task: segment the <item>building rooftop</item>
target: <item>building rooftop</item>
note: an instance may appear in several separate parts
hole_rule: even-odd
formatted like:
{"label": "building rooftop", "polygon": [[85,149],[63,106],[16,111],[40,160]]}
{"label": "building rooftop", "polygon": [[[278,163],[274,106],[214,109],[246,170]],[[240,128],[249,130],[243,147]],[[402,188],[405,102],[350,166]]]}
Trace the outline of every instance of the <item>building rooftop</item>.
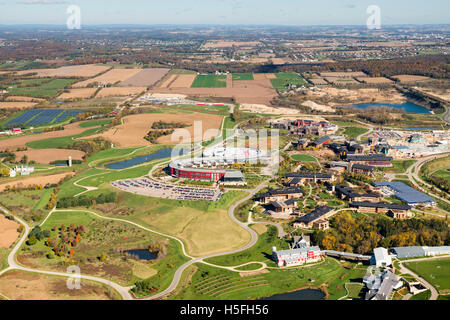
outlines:
{"label": "building rooftop", "polygon": [[[394,203],[388,203],[382,202],[374,203],[366,201],[362,202],[354,202],[350,204],[353,207],[362,207],[379,208],[383,208],[395,210],[409,210],[412,208],[408,205],[406,205]],[[370,196],[372,195],[367,195]]]}
{"label": "building rooftop", "polygon": [[409,204],[421,203],[428,202],[433,202],[437,201],[433,198],[415,189],[410,187],[402,182],[396,181],[391,182],[374,182],[375,186],[381,187],[385,186],[395,191],[395,196],[399,199]]}
{"label": "building rooftop", "polygon": [[319,219],[323,216],[330,212],[330,211],[334,210],[332,207],[324,206],[316,208],[314,211],[313,211],[297,219],[296,222],[299,222],[307,224],[315,221]]}

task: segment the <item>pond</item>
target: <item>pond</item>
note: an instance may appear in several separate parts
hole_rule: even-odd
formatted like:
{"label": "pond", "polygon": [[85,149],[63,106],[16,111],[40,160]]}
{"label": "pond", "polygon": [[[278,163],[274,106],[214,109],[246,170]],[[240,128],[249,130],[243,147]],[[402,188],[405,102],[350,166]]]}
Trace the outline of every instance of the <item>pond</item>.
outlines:
{"label": "pond", "polygon": [[404,109],[405,112],[410,113],[414,113],[427,114],[431,113],[430,110],[424,107],[408,101],[408,102],[401,104],[384,104],[376,103],[358,104],[352,105],[360,109],[365,109],[371,107],[388,107],[398,109]]}
{"label": "pond", "polygon": [[[169,148],[164,148],[166,149],[161,149],[151,154],[142,156],[137,156],[131,159],[112,163],[105,165],[108,169],[119,170],[129,168],[140,164],[152,161],[157,160],[163,159],[171,157],[173,149]],[[181,154],[184,154],[188,152],[186,149],[183,149]]]}
{"label": "pond", "polygon": [[152,260],[156,260],[158,257],[158,252],[151,252],[145,249],[134,249],[130,250],[127,250],[123,252],[128,254],[133,258],[139,260],[145,260],[149,261]]}
{"label": "pond", "polygon": [[302,290],[298,290],[291,292],[279,294],[274,295],[270,297],[263,298],[260,300],[324,300],[325,296],[325,294],[322,290],[316,289],[300,289]]}

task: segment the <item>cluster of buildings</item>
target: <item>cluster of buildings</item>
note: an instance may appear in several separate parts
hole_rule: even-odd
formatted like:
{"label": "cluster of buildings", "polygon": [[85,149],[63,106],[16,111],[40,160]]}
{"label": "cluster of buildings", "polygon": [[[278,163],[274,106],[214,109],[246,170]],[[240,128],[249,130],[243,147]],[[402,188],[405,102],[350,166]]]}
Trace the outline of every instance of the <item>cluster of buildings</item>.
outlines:
{"label": "cluster of buildings", "polygon": [[378,130],[373,132],[368,142],[372,150],[393,156],[397,158],[413,158],[442,153],[448,151],[450,144],[450,134],[448,130],[427,130],[418,132],[404,131]]}
{"label": "cluster of buildings", "polygon": [[23,166],[23,165],[21,166],[16,166],[12,169],[10,171],[10,177],[16,177],[19,173],[21,176],[25,176],[29,175],[35,171],[34,167]]}
{"label": "cluster of buildings", "polygon": [[22,132],[21,128],[14,128],[11,130],[0,131],[0,135],[17,135],[22,133]]}
{"label": "cluster of buildings", "polygon": [[240,170],[228,170],[227,167],[237,164],[255,164],[259,163],[263,164],[267,162],[270,156],[267,152],[261,150],[249,148],[216,148],[203,151],[202,157],[194,158],[187,158],[172,161],[168,167],[172,176],[179,178],[193,180],[217,182],[230,185],[246,185],[244,176]]}
{"label": "cluster of buildings", "polygon": [[297,135],[301,137],[308,135],[316,135],[320,136],[327,135],[333,135],[338,131],[339,127],[325,120],[318,121],[314,120],[296,119],[295,120],[289,119],[281,119],[270,122],[271,128],[276,129],[282,129],[289,130],[290,134]]}

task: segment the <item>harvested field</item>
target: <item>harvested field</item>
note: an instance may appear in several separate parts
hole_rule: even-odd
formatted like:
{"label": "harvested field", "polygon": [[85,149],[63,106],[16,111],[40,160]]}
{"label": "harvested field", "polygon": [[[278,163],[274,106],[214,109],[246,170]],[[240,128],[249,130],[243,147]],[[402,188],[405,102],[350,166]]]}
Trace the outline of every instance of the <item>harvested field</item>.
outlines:
{"label": "harvested field", "polygon": [[148,87],[152,86],[163,78],[170,70],[166,68],[150,68],[148,69],[144,69],[140,72],[124,81],[119,84],[120,87]]}
{"label": "harvested field", "polygon": [[228,74],[226,80],[226,86],[227,88],[231,88],[233,87],[233,83],[232,74]]}
{"label": "harvested field", "polygon": [[234,46],[237,47],[246,47],[244,46],[251,47],[256,46],[260,44],[260,42],[258,41],[227,41],[220,40],[216,41],[212,41],[208,42],[201,47],[205,49],[226,48],[230,48]]}
{"label": "harvested field", "polygon": [[110,88],[105,88],[101,89],[97,95],[98,98],[112,97],[117,96],[127,96],[136,95],[141,93],[147,90],[147,88],[145,87],[108,87]]}
{"label": "harvested field", "polygon": [[34,102],[0,102],[0,109],[11,109],[15,108],[19,109],[30,108],[38,104]]}
{"label": "harvested field", "polygon": [[58,98],[59,99],[75,99],[80,98],[84,99],[93,97],[93,96],[97,90],[97,88],[83,88],[79,89],[70,89],[67,93],[65,92],[61,94]]}
{"label": "harvested field", "polygon": [[88,86],[89,84],[96,83],[104,85],[110,84],[112,85],[121,82],[125,81],[133,77],[142,71],[142,69],[124,69],[117,68],[109,71],[97,77],[77,83],[72,86],[74,88],[80,88]]}
{"label": "harvested field", "polygon": [[184,74],[182,75],[177,75],[177,76],[170,85],[169,87],[172,88],[189,88],[193,85],[192,84],[197,76],[196,74]]}
{"label": "harvested field", "polygon": [[81,280],[81,288],[77,290],[71,290],[67,288],[67,278],[63,277],[56,277],[39,274],[28,273],[14,270],[6,273],[0,277],[0,292],[10,299],[15,300],[111,300],[110,294],[108,293],[109,289],[106,289],[99,284],[85,280]]}
{"label": "harvested field", "polygon": [[43,99],[37,98],[32,97],[20,96],[8,96],[6,99],[6,101],[10,101],[27,102],[38,102],[36,103],[42,102],[47,100]]}
{"label": "harvested field", "polygon": [[268,105],[273,98],[277,96],[277,92],[273,89],[269,80],[265,79],[263,80],[245,81],[237,81],[233,82],[233,88],[171,88],[159,88],[151,90],[151,93],[165,93],[182,94],[194,97],[213,97],[232,98],[239,103],[262,104]]}
{"label": "harvested field", "polygon": [[7,219],[4,215],[0,214],[0,248],[5,249],[9,248],[16,240],[20,233],[16,230],[18,230],[19,224],[16,222],[12,220]]}
{"label": "harvested field", "polygon": [[398,75],[396,76],[392,76],[392,78],[396,79],[401,82],[412,82],[425,81],[430,79],[430,78],[425,76],[407,75]]}
{"label": "harvested field", "polygon": [[276,79],[276,75],[272,73],[268,73],[266,74],[253,74],[254,78],[254,80],[259,80],[272,79]]}
{"label": "harvested field", "polygon": [[67,160],[70,155],[73,160],[82,160],[85,153],[81,151],[76,150],[62,149],[52,149],[38,150],[30,149],[26,151],[15,152],[17,159],[21,159],[25,154],[29,159],[41,164],[48,164],[51,162],[59,160]]}
{"label": "harvested field", "polygon": [[393,81],[387,78],[383,77],[359,77],[355,79],[359,80],[358,81],[369,84],[388,84],[393,83]]}
{"label": "harvested field", "polygon": [[67,66],[54,69],[36,69],[21,71],[17,72],[18,75],[22,75],[26,74],[35,73],[37,77],[67,77],[86,78],[93,77],[103,72],[104,72],[110,68],[109,66],[91,65],[76,65],[74,66]]}
{"label": "harvested field", "polygon": [[17,150],[17,148],[25,147],[27,143],[34,141],[42,140],[46,139],[62,137],[70,136],[79,134],[85,131],[87,128],[81,128],[78,123],[73,123],[65,126],[65,130],[60,131],[56,131],[44,133],[25,136],[18,137],[2,140],[0,140],[0,150],[7,150],[5,149],[13,150]]}
{"label": "harvested field", "polygon": [[322,72],[319,74],[323,77],[338,78],[348,78],[359,77],[363,77],[368,76],[363,72]]}
{"label": "harvested field", "polygon": [[[112,142],[115,146],[120,148],[150,145],[151,143],[144,138],[150,130],[153,123],[159,121],[181,122],[182,123],[190,124],[192,126],[181,129],[175,129],[174,135],[181,130],[188,130],[192,137],[194,136],[194,121],[202,121],[203,125],[203,136],[207,130],[214,129],[215,131],[213,135],[208,134],[205,138],[206,141],[219,133],[219,129],[222,123],[222,116],[207,114],[194,113],[187,116],[186,114],[158,114],[138,114],[125,117],[123,124],[110,129],[104,133],[92,136],[87,138],[99,137],[99,136],[107,139]],[[157,141],[158,143],[165,144],[175,144],[179,141],[171,141],[171,135],[160,137]],[[194,141],[196,142],[201,141],[200,137]]]}
{"label": "harvested field", "polygon": [[174,74],[170,74],[160,83],[159,87],[162,88],[168,88],[178,77],[178,75]]}
{"label": "harvested field", "polygon": [[72,172],[63,172],[65,173],[60,173],[51,175],[43,176],[37,176],[26,178],[3,184],[0,185],[0,192],[4,191],[7,186],[12,187],[26,187],[32,185],[41,185],[45,186],[47,184],[56,184],[58,183],[68,175],[72,176],[75,174]]}

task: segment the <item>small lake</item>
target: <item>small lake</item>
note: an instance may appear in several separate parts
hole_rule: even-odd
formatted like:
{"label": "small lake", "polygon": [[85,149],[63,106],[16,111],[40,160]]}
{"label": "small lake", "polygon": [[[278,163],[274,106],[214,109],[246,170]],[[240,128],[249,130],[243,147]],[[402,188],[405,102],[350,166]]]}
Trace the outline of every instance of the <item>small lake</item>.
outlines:
{"label": "small lake", "polygon": [[134,249],[132,250],[123,251],[125,252],[123,253],[127,253],[135,259],[142,260],[148,260],[146,261],[154,260],[158,258],[158,253],[156,252],[149,252],[148,250],[142,249]]}
{"label": "small lake", "polygon": [[[141,156],[137,156],[129,160],[121,161],[112,163],[105,165],[108,169],[119,170],[129,168],[140,164],[152,161],[157,160],[168,158],[172,156],[172,150],[174,149],[168,148],[164,148],[166,149],[161,149],[152,154]],[[180,155],[189,152],[185,149],[183,149]]]}
{"label": "small lake", "polygon": [[324,292],[318,289],[303,289],[299,290],[287,293],[273,295],[273,296],[265,298],[260,299],[263,300],[324,300],[325,296]]}
{"label": "small lake", "polygon": [[388,107],[398,109],[404,109],[405,112],[410,113],[414,113],[427,114],[431,113],[430,110],[424,107],[411,102],[405,102],[407,103],[399,104],[386,104],[374,103],[362,104],[358,104],[352,105],[360,109],[365,109],[371,107]]}

